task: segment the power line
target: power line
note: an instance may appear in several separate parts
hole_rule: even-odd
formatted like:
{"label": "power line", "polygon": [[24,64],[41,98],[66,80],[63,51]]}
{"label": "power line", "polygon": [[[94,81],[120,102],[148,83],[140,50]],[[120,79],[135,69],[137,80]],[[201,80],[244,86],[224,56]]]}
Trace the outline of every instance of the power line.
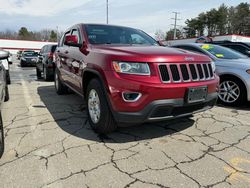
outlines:
{"label": "power line", "polygon": [[175,20],[174,25],[174,41],[176,38],[176,33],[177,27],[176,29],[177,25],[177,20],[181,20],[177,18],[179,16],[177,15],[181,13],[177,12],[172,12],[175,14],[175,18],[170,18]]}

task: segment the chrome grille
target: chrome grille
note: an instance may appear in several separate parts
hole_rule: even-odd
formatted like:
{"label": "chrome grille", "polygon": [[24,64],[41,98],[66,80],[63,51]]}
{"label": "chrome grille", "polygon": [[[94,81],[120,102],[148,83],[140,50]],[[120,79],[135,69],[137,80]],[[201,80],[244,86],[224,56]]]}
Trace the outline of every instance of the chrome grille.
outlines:
{"label": "chrome grille", "polygon": [[173,82],[188,82],[193,81],[212,80],[214,77],[214,75],[211,64],[210,63],[182,64],[170,64],[164,63],[166,64],[159,64],[159,70],[162,82],[166,83]]}

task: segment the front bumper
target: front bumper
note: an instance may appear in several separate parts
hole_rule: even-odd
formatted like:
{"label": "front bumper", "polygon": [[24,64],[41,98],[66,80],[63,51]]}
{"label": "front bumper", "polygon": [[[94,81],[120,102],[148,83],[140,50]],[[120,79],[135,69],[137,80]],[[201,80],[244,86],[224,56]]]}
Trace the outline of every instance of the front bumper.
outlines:
{"label": "front bumper", "polygon": [[37,63],[34,61],[22,61],[20,62],[21,66],[36,66]]}
{"label": "front bumper", "polygon": [[216,92],[208,95],[206,101],[191,104],[187,104],[184,99],[174,99],[158,100],[154,101],[149,104],[142,110],[138,112],[113,112],[114,117],[116,121],[120,123],[137,124],[148,122],[162,121],[191,115],[195,113],[201,112],[207,110],[211,108],[216,104],[218,93]]}

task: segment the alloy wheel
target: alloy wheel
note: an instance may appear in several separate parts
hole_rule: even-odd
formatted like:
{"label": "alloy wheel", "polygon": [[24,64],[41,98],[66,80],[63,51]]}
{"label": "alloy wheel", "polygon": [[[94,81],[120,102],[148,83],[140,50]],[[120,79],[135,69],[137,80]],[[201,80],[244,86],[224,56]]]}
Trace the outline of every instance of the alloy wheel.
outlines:
{"label": "alloy wheel", "polygon": [[58,89],[59,82],[57,73],[55,73],[55,87],[57,91]]}
{"label": "alloy wheel", "polygon": [[97,92],[95,92],[97,91],[93,89],[89,92],[88,101],[88,108],[89,114],[91,119],[95,124],[99,122],[101,113],[100,104],[100,100]]}
{"label": "alloy wheel", "polygon": [[228,103],[232,103],[236,101],[237,101],[240,96],[240,89],[239,87],[235,82],[231,81],[224,81],[220,84],[219,93],[219,97],[223,102]]}

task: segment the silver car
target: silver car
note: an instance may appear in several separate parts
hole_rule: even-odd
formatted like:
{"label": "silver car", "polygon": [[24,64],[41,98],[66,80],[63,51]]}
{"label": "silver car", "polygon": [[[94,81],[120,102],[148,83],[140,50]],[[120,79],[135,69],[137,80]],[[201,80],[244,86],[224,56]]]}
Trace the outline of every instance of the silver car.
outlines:
{"label": "silver car", "polygon": [[219,101],[224,104],[229,105],[237,105],[241,104],[246,100],[250,101],[250,58],[242,54],[230,49],[220,46],[211,44],[195,43],[189,43],[191,44],[176,45],[172,47],[174,47],[183,49],[204,54],[208,56],[215,62],[217,74],[220,76],[219,97]]}

